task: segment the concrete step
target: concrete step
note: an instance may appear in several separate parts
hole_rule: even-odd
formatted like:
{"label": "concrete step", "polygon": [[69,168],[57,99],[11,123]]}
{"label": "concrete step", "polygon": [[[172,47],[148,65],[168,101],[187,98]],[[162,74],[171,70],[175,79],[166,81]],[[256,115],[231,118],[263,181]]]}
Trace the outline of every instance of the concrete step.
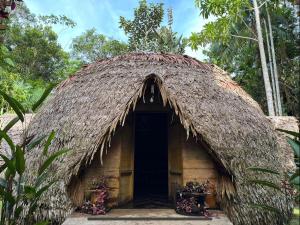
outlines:
{"label": "concrete step", "polygon": [[173,209],[114,209],[105,215],[98,216],[94,216],[78,213],[74,213],[67,218],[63,225],[145,225],[170,225],[168,224],[177,225],[233,225],[222,211],[210,211],[212,215],[211,219],[206,219],[203,217],[194,217],[180,215],[176,213]]}

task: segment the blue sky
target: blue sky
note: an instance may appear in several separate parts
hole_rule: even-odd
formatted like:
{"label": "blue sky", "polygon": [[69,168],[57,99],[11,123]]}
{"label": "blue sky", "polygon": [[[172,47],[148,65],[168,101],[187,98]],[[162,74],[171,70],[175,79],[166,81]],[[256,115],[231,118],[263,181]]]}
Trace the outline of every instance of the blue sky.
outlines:
{"label": "blue sky", "polygon": [[[98,32],[110,37],[120,40],[126,41],[126,37],[123,31],[119,27],[119,16],[123,16],[126,18],[133,18],[133,9],[138,6],[138,0],[54,0],[25,0],[26,4],[32,12],[38,15],[47,15],[51,14],[58,15],[65,15],[75,21],[78,25],[74,28],[64,28],[60,26],[54,26],[54,30],[58,33],[59,41],[64,49],[68,50],[72,39],[82,33],[86,30],[94,27]],[[203,26],[206,22],[199,14],[199,10],[195,8],[194,0],[148,0],[148,2],[159,2],[164,3],[165,12],[168,7],[172,7],[174,20],[173,30],[186,37],[190,35],[192,31],[200,31]],[[199,59],[204,59],[201,48],[196,52],[188,48],[185,53]],[[164,23],[166,25],[166,17]]]}

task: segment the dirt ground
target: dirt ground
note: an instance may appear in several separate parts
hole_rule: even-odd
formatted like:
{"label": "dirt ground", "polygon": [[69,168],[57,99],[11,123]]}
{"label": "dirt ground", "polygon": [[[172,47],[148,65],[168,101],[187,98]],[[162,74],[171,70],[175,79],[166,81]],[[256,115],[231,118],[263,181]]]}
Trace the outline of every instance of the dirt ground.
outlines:
{"label": "dirt ground", "polygon": [[114,209],[106,215],[102,216],[90,216],[78,213],[72,214],[62,225],[170,225],[168,224],[177,225],[233,225],[228,219],[222,212],[218,211],[212,211],[212,220],[204,220],[197,217],[182,216],[175,213],[175,211],[171,209]]}

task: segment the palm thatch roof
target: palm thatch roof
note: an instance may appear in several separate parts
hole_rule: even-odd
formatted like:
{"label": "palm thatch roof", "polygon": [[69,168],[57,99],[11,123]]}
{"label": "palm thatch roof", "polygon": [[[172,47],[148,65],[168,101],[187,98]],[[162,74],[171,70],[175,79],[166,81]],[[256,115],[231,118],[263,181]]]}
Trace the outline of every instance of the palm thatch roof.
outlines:
{"label": "palm thatch roof", "polygon": [[[24,123],[21,123],[21,121],[17,122],[8,132],[8,134],[13,141],[17,144],[21,144],[25,135],[24,131],[30,122],[34,115],[32,114],[26,114],[24,118]],[[16,114],[12,114],[6,113],[8,114],[0,115],[0,129],[4,129],[5,126],[13,119],[18,116]],[[2,141],[0,144],[0,153],[5,155],[6,156],[11,155],[11,153],[10,149],[8,145],[5,141]],[[0,166],[1,164],[2,157],[0,160]]]}
{"label": "palm thatch roof", "polygon": [[[41,207],[41,212],[36,216],[54,219],[62,221],[66,215],[72,211],[72,204],[65,189],[72,177],[77,175],[81,168],[88,165],[95,156],[105,154],[116,129],[123,125],[127,114],[134,109],[137,102],[143,95],[145,84],[150,77],[154,79],[159,88],[164,104],[168,105],[175,111],[188,135],[192,135],[204,141],[229,174],[236,189],[235,195],[226,195],[226,189],[220,193],[224,210],[234,224],[281,224],[280,218],[274,214],[249,207],[249,203],[254,202],[266,203],[281,209],[284,216],[289,215],[292,207],[291,201],[287,200],[282,193],[266,188],[246,184],[246,179],[255,175],[250,173],[245,169],[250,166],[258,166],[285,171],[285,166],[279,157],[281,150],[278,142],[278,138],[270,122],[265,116],[257,103],[223,71],[216,66],[200,62],[187,56],[164,54],[156,54],[134,53],[96,62],[87,66],[73,76],[61,83],[52,97],[39,111],[32,121],[28,131],[28,135],[41,136],[55,130],[57,135],[49,151],[54,152],[62,148],[67,148],[71,149],[68,155],[60,159],[53,167],[53,176],[62,180],[45,195]],[[27,153],[29,171],[35,171],[39,164],[41,148],[37,148]],[[32,172],[27,176],[31,181],[34,177],[36,172]],[[273,180],[280,182],[277,177],[268,176]]]}

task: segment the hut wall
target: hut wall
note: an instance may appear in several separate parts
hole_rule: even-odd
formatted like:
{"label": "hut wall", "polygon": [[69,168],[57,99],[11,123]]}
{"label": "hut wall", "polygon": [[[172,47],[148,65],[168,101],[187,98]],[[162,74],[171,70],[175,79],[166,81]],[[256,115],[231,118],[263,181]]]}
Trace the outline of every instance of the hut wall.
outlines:
{"label": "hut wall", "polygon": [[109,206],[116,206],[118,201],[119,190],[120,184],[120,165],[121,149],[122,143],[123,129],[118,129],[118,130],[112,139],[111,147],[108,149],[107,154],[104,151],[103,158],[103,165],[101,165],[100,157],[100,153],[95,155],[94,159],[89,167],[83,170],[75,180],[70,184],[69,191],[74,204],[78,206],[82,204],[85,198],[91,195],[93,191],[93,187],[95,183],[99,182],[104,176],[109,190],[109,197],[108,202]]}
{"label": "hut wall", "polygon": [[182,186],[183,182],[182,177],[183,168],[182,153],[183,134],[184,130],[182,128],[180,124],[176,124],[169,127],[168,136],[168,165],[169,175],[168,179],[169,185],[168,183],[169,189],[169,196],[172,200],[173,199],[175,194],[176,189],[178,186]]}
{"label": "hut wall", "polygon": [[204,182],[208,179],[212,185],[211,192],[215,193],[207,197],[207,204],[212,208],[217,208],[215,191],[217,188],[219,177],[218,171],[214,162],[211,156],[207,152],[201,145],[201,143],[197,143],[194,138],[190,137],[188,140],[184,139],[183,140],[182,156],[183,160],[183,184],[186,184],[186,182],[193,181]]}
{"label": "hut wall", "polygon": [[132,121],[131,123],[127,123],[122,129],[121,145],[120,170],[120,189],[118,201],[118,204],[123,204],[128,202],[133,199],[133,190],[134,184],[133,186],[134,170],[134,155],[133,128]]}

